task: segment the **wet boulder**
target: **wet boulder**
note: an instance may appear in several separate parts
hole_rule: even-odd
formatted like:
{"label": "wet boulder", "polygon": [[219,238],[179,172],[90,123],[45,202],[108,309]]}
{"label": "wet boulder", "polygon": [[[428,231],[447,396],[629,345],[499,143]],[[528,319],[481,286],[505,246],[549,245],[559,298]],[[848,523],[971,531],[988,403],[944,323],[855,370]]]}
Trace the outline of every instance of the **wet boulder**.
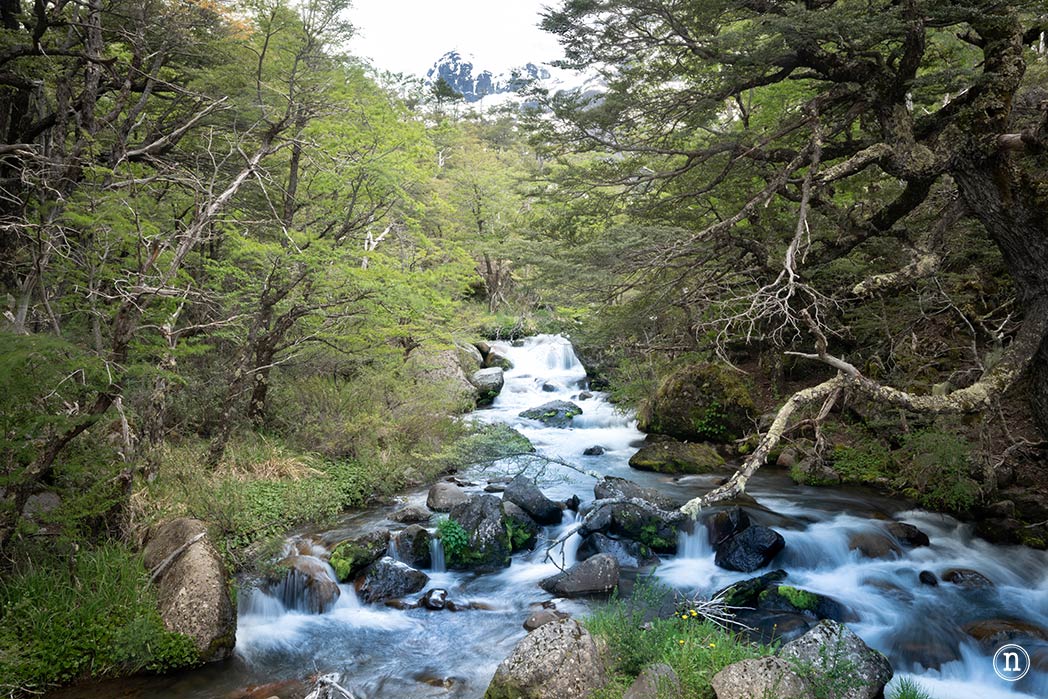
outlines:
{"label": "wet boulder", "polygon": [[727,540],[716,548],[715,562],[717,566],[730,570],[750,572],[766,566],[785,547],[785,541],[779,533],[769,528],[761,526],[752,526]]}
{"label": "wet boulder", "polygon": [[605,448],[599,445],[595,445],[585,449],[582,454],[585,456],[602,456],[605,452]]}
{"label": "wet boulder", "polygon": [[427,609],[435,611],[443,610],[447,605],[447,590],[440,588],[434,588],[425,592],[423,596],[419,601],[419,605]]}
{"label": "wet boulder", "polygon": [[610,592],[618,584],[620,569],[618,561],[612,556],[607,554],[598,554],[573,566],[567,570],[539,581],[539,586],[552,594],[563,597],[572,597]]}
{"label": "wet boulder", "polygon": [[449,556],[449,566],[461,569],[465,568],[487,571],[509,566],[512,544],[501,501],[497,496],[485,494],[476,496],[461,504],[457,505],[451,510],[450,517],[464,529],[468,537],[466,549],[461,556]]}
{"label": "wet boulder", "polygon": [[431,557],[430,544],[431,536],[428,530],[416,523],[399,532],[394,538],[396,551],[399,558],[413,568],[427,568],[431,566]]}
{"label": "wet boulder", "polygon": [[388,556],[385,556],[370,566],[364,576],[358,590],[361,600],[367,603],[379,602],[402,597],[422,590],[429,579],[426,574]]}
{"label": "wet boulder", "polygon": [[442,481],[433,485],[430,489],[427,496],[427,507],[436,512],[450,512],[452,508],[468,501],[469,497],[457,484]]}
{"label": "wet boulder", "polygon": [[577,560],[582,561],[599,554],[606,554],[615,558],[621,567],[636,568],[658,564],[660,559],[646,546],[635,541],[614,539],[598,532],[585,537],[579,545],[576,555]]}
{"label": "wet boulder", "polygon": [[387,530],[376,530],[349,540],[341,541],[332,549],[329,560],[339,582],[346,582],[354,579],[363,572],[366,568],[386,554],[390,535]]}
{"label": "wet boulder", "polygon": [[791,663],[779,657],[770,656],[766,657],[742,660],[723,668],[709,681],[718,699],[750,699],[768,697],[779,699],[808,699],[814,695],[807,681],[798,674]]}
{"label": "wet boulder", "polygon": [[666,440],[647,444],[630,458],[629,465],[638,470],[669,474],[704,474],[718,471],[724,468],[726,462],[714,447],[704,443],[687,443],[670,440]]}
{"label": "wet boulder", "polygon": [[224,659],[232,654],[235,639],[236,617],[227,586],[228,575],[221,557],[210,540],[205,524],[200,520],[180,518],[159,525],[150,532],[144,552],[145,567],[156,575],[159,613],[165,627],[170,631],[183,634],[193,639],[201,661],[208,662]]}
{"label": "wet boulder", "polygon": [[594,494],[596,499],[638,499],[651,504],[660,509],[669,511],[676,510],[681,504],[669,496],[664,495],[654,488],[643,487],[630,480],[613,476],[606,476],[594,486]]}
{"label": "wet boulder", "polygon": [[783,580],[787,577],[786,571],[780,569],[752,578],[734,583],[716,592],[713,597],[723,597],[725,605],[739,607],[756,607],[761,594]]}
{"label": "wet boulder", "polygon": [[493,367],[479,370],[470,375],[469,381],[477,390],[478,397],[477,401],[479,405],[490,405],[502,390],[504,385],[504,381],[503,370],[498,367]]}
{"label": "wet boulder", "polygon": [[744,379],[727,365],[712,363],[699,363],[682,367],[664,378],[652,396],[642,404],[638,412],[638,427],[644,432],[668,435],[683,441],[729,443],[743,436],[752,424],[757,411]]}
{"label": "wet boulder", "polygon": [[993,582],[984,575],[974,570],[968,569],[954,568],[946,571],[941,575],[942,580],[959,586],[968,589],[990,588],[994,586]]}
{"label": "wet boulder", "polygon": [[420,505],[408,505],[393,512],[389,517],[392,521],[405,524],[412,524],[425,522],[429,521],[433,513],[427,508]]}
{"label": "wet boulder", "polygon": [[910,547],[915,547],[928,546],[930,543],[929,536],[915,526],[904,522],[891,522],[884,526],[887,533],[894,537],[903,544]]}
{"label": "wet boulder", "polygon": [[317,557],[305,555],[295,555],[284,559],[277,564],[277,571],[283,571],[283,575],[271,579],[268,584],[268,591],[281,599],[285,608],[313,614],[323,614],[331,609],[340,596],[341,591],[330,567]]}
{"label": "wet boulder", "polygon": [[567,401],[553,401],[537,407],[522,411],[518,416],[538,421],[550,427],[563,428],[570,427],[574,417],[583,413],[582,409],[575,404]]}
{"label": "wet boulder", "polygon": [[521,474],[514,478],[506,487],[503,497],[504,501],[512,502],[521,508],[536,522],[541,525],[560,524],[563,514],[562,509],[555,503],[544,495],[532,479]]}
{"label": "wet boulder", "polygon": [[902,554],[901,549],[892,538],[879,531],[861,531],[852,533],[849,537],[848,544],[849,550],[858,550],[864,557],[875,559],[896,559]]}
{"label": "wet boulder", "polygon": [[486,368],[500,368],[505,371],[512,369],[513,365],[512,361],[508,359],[503,352],[496,348],[492,348],[485,357],[483,365]]}
{"label": "wet boulder", "polygon": [[499,665],[485,694],[484,699],[587,699],[606,684],[609,678],[604,655],[606,651],[603,643],[591,635],[583,626],[573,619],[565,619],[544,624],[523,638],[508,657]]}
{"label": "wet boulder", "polygon": [[510,540],[511,550],[515,552],[526,549],[533,549],[536,543],[540,527],[524,510],[514,503],[503,500],[502,504],[505,517],[505,521]]}
{"label": "wet boulder", "polygon": [[779,584],[773,586],[761,593],[758,599],[758,606],[762,610],[793,612],[807,614],[818,619],[829,619],[841,622],[858,621],[858,617],[847,607],[831,597],[792,586]]}
{"label": "wet boulder", "polygon": [[1025,620],[1005,618],[995,618],[976,621],[965,624],[962,629],[966,634],[978,641],[985,651],[992,652],[1003,644],[1029,641],[1033,641],[1036,646],[1038,642],[1048,641],[1048,630]]}
{"label": "wet boulder", "polygon": [[850,667],[848,677],[851,681],[848,689],[837,693],[838,699],[872,699],[883,696],[884,687],[893,676],[893,670],[887,658],[879,652],[870,648],[853,632],[846,626],[838,622],[824,620],[806,634],[784,645],[778,655],[788,661],[794,661],[810,668],[814,676],[828,674],[836,667]]}
{"label": "wet boulder", "polygon": [[608,504],[601,504],[595,509],[586,514],[578,530],[580,535],[585,537],[597,532],[621,539],[629,539],[640,543],[658,553],[676,553],[678,541],[678,528],[686,516],[676,510],[668,511],[640,504],[615,502]]}
{"label": "wet boulder", "polygon": [[932,571],[924,570],[919,573],[919,583],[933,587],[938,586],[939,582],[936,576]]}
{"label": "wet boulder", "polygon": [[713,547],[717,547],[732,537],[746,529],[750,526],[750,519],[747,513],[739,507],[735,507],[717,512],[704,519],[703,523],[706,528],[709,542]]}

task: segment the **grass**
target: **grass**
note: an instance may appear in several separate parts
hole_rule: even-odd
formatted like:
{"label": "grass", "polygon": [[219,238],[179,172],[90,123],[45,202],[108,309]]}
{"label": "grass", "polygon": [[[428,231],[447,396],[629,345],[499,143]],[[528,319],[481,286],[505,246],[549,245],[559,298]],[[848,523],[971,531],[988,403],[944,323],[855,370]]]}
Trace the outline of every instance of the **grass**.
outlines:
{"label": "grass", "polygon": [[886,699],[934,699],[934,697],[917,682],[908,678],[903,677],[886,691]]}
{"label": "grass", "polygon": [[158,615],[156,597],[140,558],[122,544],[108,543],[91,550],[72,551],[66,558],[53,554],[22,565],[12,574],[0,580],[0,694],[7,696],[20,691],[37,692],[45,688],[83,677],[108,677],[143,671],[162,671],[196,663],[198,655],[191,638],[166,631]]}
{"label": "grass", "polygon": [[724,667],[740,660],[764,656],[773,653],[772,647],[755,644],[706,620],[683,607],[670,618],[645,621],[645,610],[658,605],[668,592],[650,581],[639,582],[631,599],[615,598],[592,614],[585,622],[586,627],[597,637],[604,640],[608,647],[612,679],[607,686],[594,695],[596,699],[619,699],[645,667],[655,663],[666,663],[678,674],[684,696],[699,699],[714,699],[715,695],[710,684],[712,677]]}

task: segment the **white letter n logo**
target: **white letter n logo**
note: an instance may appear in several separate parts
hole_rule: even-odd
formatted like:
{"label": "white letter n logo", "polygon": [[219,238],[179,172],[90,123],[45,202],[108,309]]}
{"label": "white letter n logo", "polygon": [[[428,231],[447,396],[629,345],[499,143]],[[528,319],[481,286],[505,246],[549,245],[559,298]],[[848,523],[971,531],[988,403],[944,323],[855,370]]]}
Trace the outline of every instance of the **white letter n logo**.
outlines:
{"label": "white letter n logo", "polygon": [[1003,672],[1017,672],[1021,671],[1019,664],[1019,654],[1015,652],[1007,652],[1003,654],[1004,664]]}

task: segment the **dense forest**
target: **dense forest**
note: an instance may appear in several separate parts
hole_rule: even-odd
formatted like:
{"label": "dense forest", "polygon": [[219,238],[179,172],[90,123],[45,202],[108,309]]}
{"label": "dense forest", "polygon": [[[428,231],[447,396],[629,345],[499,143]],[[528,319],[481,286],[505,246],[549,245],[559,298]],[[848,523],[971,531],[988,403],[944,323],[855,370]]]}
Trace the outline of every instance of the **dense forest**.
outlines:
{"label": "dense forest", "polygon": [[550,332],[568,335],[598,388],[649,432],[710,445],[732,465],[722,482],[681,506],[692,517],[723,500],[738,501],[761,466],[785,465],[793,481],[808,486],[862,485],[968,521],[988,540],[1044,550],[1048,541],[1048,18],[1041,0],[810,0],[565,0],[546,11],[542,26],[562,41],[565,69],[595,71],[606,86],[600,94],[551,93],[531,84],[520,101],[494,111],[471,110],[449,86],[383,72],[346,52],[348,0],[145,0],[0,0],[0,694],[14,697],[89,678],[195,666],[206,654],[160,618],[154,581],[169,561],[145,567],[142,550],[163,523],[182,516],[205,522],[229,578],[267,568],[288,531],[431,483],[453,469],[521,450],[516,436],[459,419],[488,397],[463,380],[460,365],[486,344]]}

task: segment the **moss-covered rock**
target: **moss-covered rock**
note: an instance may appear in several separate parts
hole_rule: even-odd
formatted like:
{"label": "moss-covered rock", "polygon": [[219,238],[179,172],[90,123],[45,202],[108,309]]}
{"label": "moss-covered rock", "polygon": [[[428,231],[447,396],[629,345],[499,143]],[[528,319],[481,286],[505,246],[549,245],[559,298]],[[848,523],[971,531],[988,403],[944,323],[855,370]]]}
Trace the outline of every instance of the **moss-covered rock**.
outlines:
{"label": "moss-covered rock", "polygon": [[756,407],[745,381],[734,371],[724,365],[712,363],[699,363],[686,366],[675,371],[663,380],[653,396],[642,404],[638,413],[638,426],[642,431],[669,435],[681,440],[727,443],[740,438],[750,427],[756,414]]}
{"label": "moss-covered rock", "polygon": [[382,530],[372,532],[353,539],[341,542],[335,546],[330,555],[329,562],[335,571],[339,582],[346,582],[354,579],[370,565],[379,559],[386,553],[390,535],[388,531]]}
{"label": "moss-covered rock", "polygon": [[715,448],[706,443],[685,443],[672,440],[665,440],[644,446],[630,458],[629,465],[635,469],[670,474],[698,474],[714,472],[724,467],[725,461]]}

